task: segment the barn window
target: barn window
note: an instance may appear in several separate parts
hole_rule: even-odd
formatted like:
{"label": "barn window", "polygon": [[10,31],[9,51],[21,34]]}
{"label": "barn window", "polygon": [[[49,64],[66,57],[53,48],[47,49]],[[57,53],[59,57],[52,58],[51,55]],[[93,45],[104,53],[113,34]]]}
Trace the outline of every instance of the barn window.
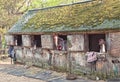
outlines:
{"label": "barn window", "polygon": [[15,35],[14,39],[15,41],[15,45],[18,46],[22,46],[22,35]]}
{"label": "barn window", "polygon": [[88,35],[89,43],[89,51],[101,52],[100,51],[100,47],[99,42],[101,39],[105,40],[105,34],[90,34]]}
{"label": "barn window", "polygon": [[35,47],[41,47],[41,35],[35,35],[34,34],[33,39],[32,45]]}
{"label": "barn window", "polygon": [[58,50],[67,50],[67,35],[55,35],[54,38],[55,48]]}

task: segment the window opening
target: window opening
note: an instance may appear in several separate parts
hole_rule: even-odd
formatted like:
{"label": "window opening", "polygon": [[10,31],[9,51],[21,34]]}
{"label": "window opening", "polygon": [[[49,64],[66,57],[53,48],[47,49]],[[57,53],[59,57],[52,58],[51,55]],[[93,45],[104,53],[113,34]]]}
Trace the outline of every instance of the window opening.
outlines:
{"label": "window opening", "polygon": [[33,42],[33,46],[36,47],[41,47],[41,36],[39,35],[34,35],[34,36],[33,40],[34,38]]}
{"label": "window opening", "polygon": [[105,34],[90,34],[88,35],[89,39],[89,51],[91,51],[100,52],[101,48],[100,41],[101,39],[104,40],[105,43]]}
{"label": "window opening", "polygon": [[20,46],[22,46],[22,35],[15,35],[15,45]]}
{"label": "window opening", "polygon": [[67,50],[67,35],[55,35],[54,38],[54,42],[57,50]]}

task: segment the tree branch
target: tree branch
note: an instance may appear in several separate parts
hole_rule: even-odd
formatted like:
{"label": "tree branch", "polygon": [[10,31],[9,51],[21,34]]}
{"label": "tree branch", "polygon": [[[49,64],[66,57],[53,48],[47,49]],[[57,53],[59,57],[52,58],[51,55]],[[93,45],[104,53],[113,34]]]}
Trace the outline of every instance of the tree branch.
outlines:
{"label": "tree branch", "polygon": [[21,6],[17,8],[19,9],[16,10],[16,13],[18,13],[22,7],[23,7],[26,2],[26,0],[24,0]]}

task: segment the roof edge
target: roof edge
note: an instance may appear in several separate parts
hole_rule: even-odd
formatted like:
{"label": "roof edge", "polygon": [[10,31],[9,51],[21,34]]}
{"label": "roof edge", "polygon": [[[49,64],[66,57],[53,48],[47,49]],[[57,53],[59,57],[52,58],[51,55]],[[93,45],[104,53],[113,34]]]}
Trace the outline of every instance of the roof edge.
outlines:
{"label": "roof edge", "polygon": [[87,1],[75,2],[77,3],[66,4],[55,6],[47,7],[43,8],[39,8],[28,10],[29,11],[34,11],[45,10],[55,8],[61,7],[74,5],[78,4],[82,4],[87,3],[94,1],[95,0],[87,0]]}

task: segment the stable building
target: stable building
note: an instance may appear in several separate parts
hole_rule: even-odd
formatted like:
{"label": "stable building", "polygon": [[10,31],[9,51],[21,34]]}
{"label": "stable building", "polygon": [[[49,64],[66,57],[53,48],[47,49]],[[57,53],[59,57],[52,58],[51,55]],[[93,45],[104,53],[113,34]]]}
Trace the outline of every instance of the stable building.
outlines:
{"label": "stable building", "polygon": [[[104,70],[104,65],[109,65],[105,70],[109,71],[109,73],[112,69],[112,62],[110,62],[114,59],[118,59],[119,61],[120,53],[120,9],[120,1],[118,0],[113,0],[109,1],[107,0],[103,0],[103,2],[95,1],[91,1],[79,3],[75,3],[67,5],[63,5],[39,9],[30,10],[24,14],[22,18],[15,24],[13,26],[8,32],[6,41],[8,46],[14,46],[15,51],[16,55],[17,61],[22,63],[29,64],[42,67],[50,67],[52,66],[58,69],[67,70],[69,69],[69,65],[67,65],[71,62],[73,70],[89,70],[89,66],[87,61],[86,60],[86,53],[95,51],[97,55],[99,60],[96,65],[97,70]],[[102,38],[105,42],[104,52],[100,52],[100,48],[99,41]],[[111,6],[111,8],[108,7]]]}

